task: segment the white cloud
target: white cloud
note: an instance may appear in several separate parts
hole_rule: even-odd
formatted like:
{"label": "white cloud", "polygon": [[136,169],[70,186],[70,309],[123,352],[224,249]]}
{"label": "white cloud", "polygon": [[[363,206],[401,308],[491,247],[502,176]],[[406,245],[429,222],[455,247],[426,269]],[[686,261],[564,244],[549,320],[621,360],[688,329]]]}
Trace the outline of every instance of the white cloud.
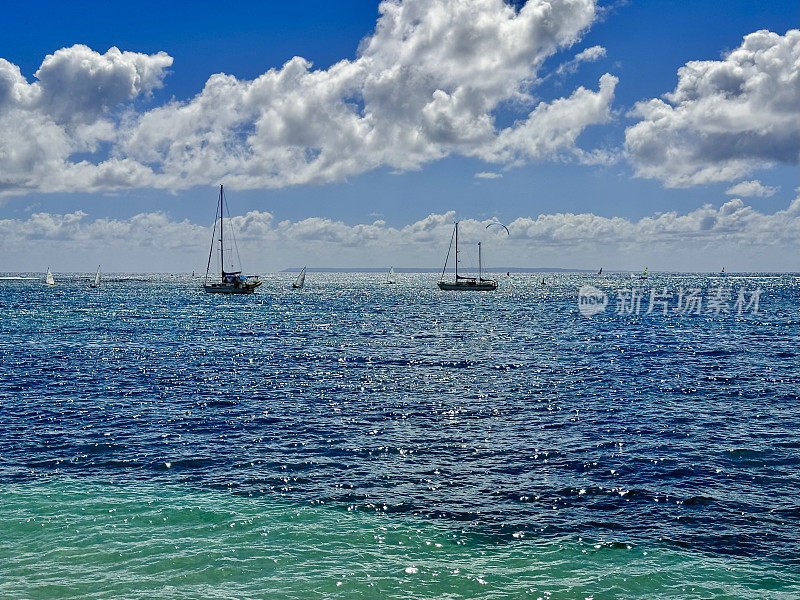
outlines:
{"label": "white cloud", "polygon": [[595,45],[584,50],[577,54],[574,59],[577,62],[594,62],[606,56],[606,49],[600,45]]}
{"label": "white cloud", "polygon": [[775,194],[779,189],[778,187],[768,186],[764,186],[759,180],[753,180],[751,181],[743,181],[727,189],[725,193],[729,195],[733,195],[747,197],[752,197],[756,196],[761,197],[769,197]]}
{"label": "white cloud", "polygon": [[635,221],[617,217],[607,218],[589,214],[564,214],[542,215],[535,219],[521,217],[508,225],[513,238],[524,238],[538,243],[559,246],[568,243],[589,243],[616,244],[626,246],[647,245],[677,248],[687,244],[701,243],[711,245],[742,244],[756,246],[786,244],[797,245],[796,231],[800,223],[800,199],[796,199],[787,209],[773,214],[762,213],[746,205],[739,199],[732,199],[717,209],[707,205],[683,215],[673,212],[661,213]]}
{"label": "white cloud", "polygon": [[69,158],[78,153],[95,153],[103,143],[112,144],[118,139],[117,125],[110,113],[126,103],[159,87],[172,59],[164,53],[148,55],[111,49],[102,55],[82,45],[76,45],[47,56],[36,73],[37,81],[28,84],[16,66],[0,58],[0,195],[30,191],[92,191],[150,183],[152,174],[149,168],[126,157],[114,156],[97,164]]}
{"label": "white cloud", "polygon": [[[718,208],[706,205],[684,214],[667,212],[635,220],[618,217],[609,218],[591,214],[560,213],[518,218],[508,224],[509,233],[485,229],[493,220],[461,219],[460,236],[467,266],[474,242],[482,239],[488,264],[527,266],[591,266],[599,261],[622,268],[638,267],[645,258],[651,267],[678,270],[718,269],[722,263],[752,269],[791,269],[798,249],[797,231],[800,226],[800,197],[787,208],[769,215],[744,204],[741,199],[731,199]],[[277,222],[269,212],[253,211],[233,219],[244,263],[252,270],[273,270],[300,263],[318,266],[434,266],[442,261],[451,235],[455,213],[435,214],[401,227],[392,227],[382,220],[355,225],[320,217]],[[82,257],[84,268],[98,256],[119,262],[135,256],[139,262],[126,267],[133,270],[204,269],[212,229],[185,221],[173,221],[164,213],[143,213],[128,219],[89,219],[83,211],[66,214],[35,213],[26,219],[0,220],[0,255],[54,264]],[[16,269],[37,268],[28,263]]]}
{"label": "white cloud", "polygon": [[679,81],[674,91],[665,95],[665,100],[653,99],[637,103],[630,114],[642,120],[626,130],[626,149],[638,176],[659,179],[669,187],[681,187],[738,179],[757,169],[780,163],[797,164],[800,148],[800,134],[797,126],[800,115],[797,92],[800,87],[800,30],[790,30],[783,36],[763,30],[745,36],[742,45],[728,54],[720,61],[691,61],[678,70]]}
{"label": "white cloud", "polygon": [[502,177],[502,174],[494,172],[477,172],[474,176],[475,178],[484,179],[497,179]]}
{"label": "white cloud", "polygon": [[31,111],[35,110],[57,123],[72,122],[92,123],[110,109],[161,86],[165,71],[172,63],[172,58],[162,52],[152,55],[121,51],[114,46],[102,55],[83,45],[75,45],[69,48],[64,48],[46,57],[35,74],[37,81],[29,85],[17,67],[0,57],[0,108],[7,110],[19,109]]}
{"label": "white cloud", "polygon": [[606,56],[607,52],[603,46],[595,45],[596,46],[588,47],[579,53],[571,60],[560,65],[555,71],[556,74],[572,73],[576,73],[581,63],[590,62],[595,62]]}
{"label": "white cloud", "polygon": [[[172,221],[166,213],[160,212],[139,214],[127,220],[102,218],[91,221],[86,220],[87,213],[79,210],[68,214],[35,213],[25,220],[0,220],[0,235],[4,237],[3,247],[19,250],[30,246],[32,242],[45,242],[56,245],[60,243],[88,244],[99,247],[106,245],[139,246],[150,246],[162,248],[182,248],[198,246],[200,238],[212,235],[210,229],[185,221]],[[240,218],[239,224],[243,224],[244,218]]]}
{"label": "white cloud", "polygon": [[518,164],[526,160],[559,159],[570,155],[585,163],[609,163],[615,159],[612,155],[602,151],[586,152],[575,146],[575,141],[588,125],[610,121],[610,106],[618,79],[612,75],[606,74],[601,77],[599,91],[595,92],[580,87],[568,98],[563,98],[549,103],[540,103],[527,119],[501,131],[492,143],[474,152],[486,161]]}
{"label": "white cloud", "polygon": [[[405,171],[454,153],[510,164],[525,160],[596,160],[592,153],[576,148],[576,137],[588,126],[606,121],[616,79],[606,74],[597,93],[580,87],[569,97],[541,104],[513,127],[497,132],[492,112],[503,102],[526,103],[545,58],[575,43],[596,18],[596,0],[531,0],[517,10],[501,0],[391,0],[382,3],[374,34],[362,41],[357,58],[339,62],[322,71],[299,56],[249,82],[224,74],[212,75],[198,95],[186,102],[173,101],[137,115],[128,103],[160,85],[172,59],[165,54],[147,55],[111,49],[103,56],[81,45],[61,50],[44,60],[34,83],[28,84],[14,65],[0,60],[0,185],[0,195],[40,192],[150,187],[176,190],[224,181],[232,188],[260,188],[335,181],[382,166]],[[587,61],[596,49],[581,53]]]}

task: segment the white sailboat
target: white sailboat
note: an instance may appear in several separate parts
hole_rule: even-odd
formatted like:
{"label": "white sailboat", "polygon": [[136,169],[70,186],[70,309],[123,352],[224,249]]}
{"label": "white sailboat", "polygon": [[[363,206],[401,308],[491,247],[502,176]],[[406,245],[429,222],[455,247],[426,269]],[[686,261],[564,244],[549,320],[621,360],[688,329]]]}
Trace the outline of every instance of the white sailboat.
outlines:
{"label": "white sailboat", "polygon": [[97,270],[94,278],[90,285],[91,288],[95,288],[99,287],[101,276],[101,272],[100,265],[98,265],[98,269]]}
{"label": "white sailboat", "polygon": [[45,278],[45,284],[49,286],[53,286],[55,285],[55,281],[52,273],[49,267],[48,267]]}
{"label": "white sailboat", "polygon": [[388,271],[385,283],[388,284],[396,284],[397,281],[395,273],[393,267],[390,267],[389,271]]}
{"label": "white sailboat", "polygon": [[[251,294],[263,283],[256,277],[247,277],[243,275],[241,269],[236,271],[226,271],[224,240],[224,211],[227,205],[225,201],[223,185],[220,185],[219,199],[217,209],[212,240],[203,287],[204,291],[208,293],[243,294]],[[220,280],[216,282],[209,281],[209,275],[215,240],[219,242]],[[238,260],[238,248],[232,228],[230,232],[233,239]],[[219,238],[215,239],[217,228],[217,221],[219,221]]]}
{"label": "white sailboat", "polygon": [[306,266],[304,266],[300,272],[296,280],[292,284],[292,288],[299,289],[303,288],[306,276]]}
{"label": "white sailboat", "polygon": [[[481,243],[478,241],[478,277],[470,277],[460,275],[458,270],[459,260],[458,237],[458,222],[456,222],[447,255],[438,286],[441,290],[450,291],[492,291],[497,289],[497,283],[495,280],[482,277],[482,272]],[[450,254],[453,247],[455,241],[454,281],[449,282],[444,280],[445,273]]]}

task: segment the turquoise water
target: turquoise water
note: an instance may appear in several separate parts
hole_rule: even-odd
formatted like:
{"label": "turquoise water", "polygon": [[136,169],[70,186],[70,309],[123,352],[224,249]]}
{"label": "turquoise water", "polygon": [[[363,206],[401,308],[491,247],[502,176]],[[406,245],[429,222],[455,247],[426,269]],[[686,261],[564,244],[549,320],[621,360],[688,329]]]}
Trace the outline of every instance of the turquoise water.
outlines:
{"label": "turquoise water", "polygon": [[[775,598],[797,598],[800,587],[798,572],[797,431],[798,290],[795,277],[761,277],[729,283],[765,289],[757,314],[601,314],[589,319],[578,313],[577,290],[588,282],[612,293],[632,283],[622,277],[548,276],[548,287],[535,276],[504,279],[496,294],[468,295],[437,292],[427,275],[403,275],[398,286],[381,286],[382,276],[315,274],[301,293],[287,291],[292,276],[270,278],[254,297],[227,298],[203,295],[189,278],[173,277],[110,278],[99,291],[89,290],[83,277],[62,278],[56,290],[24,281],[0,282],[2,381],[0,385],[0,598]],[[656,287],[698,286],[708,293],[719,281],[688,275],[656,275]]]}
{"label": "turquoise water", "polygon": [[0,496],[4,518],[0,527],[0,558],[3,574],[0,595],[10,598],[161,598],[521,598],[794,598],[767,561],[745,558],[734,561],[650,544],[598,543],[567,537],[545,541],[524,537],[501,541],[441,522],[333,507],[292,504],[268,497],[250,497],[178,486],[124,485],[62,479],[31,485],[8,485]]}

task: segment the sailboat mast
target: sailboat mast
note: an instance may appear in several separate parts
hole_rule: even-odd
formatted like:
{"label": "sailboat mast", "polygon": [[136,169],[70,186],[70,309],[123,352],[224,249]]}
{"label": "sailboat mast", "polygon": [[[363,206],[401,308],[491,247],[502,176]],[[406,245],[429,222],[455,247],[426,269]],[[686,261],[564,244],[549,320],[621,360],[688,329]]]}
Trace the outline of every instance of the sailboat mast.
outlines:
{"label": "sailboat mast", "polygon": [[221,183],[220,188],[220,195],[219,199],[220,209],[220,256],[221,276],[224,280],[224,246],[223,235],[224,225],[223,202],[223,186]]}
{"label": "sailboat mast", "polygon": [[458,253],[458,222],[455,222],[455,263],[454,268],[456,281],[459,277],[458,272],[458,264],[459,260]]}
{"label": "sailboat mast", "polygon": [[482,274],[481,253],[481,242],[478,242],[478,258],[479,266],[478,264],[479,270],[478,274],[479,276],[479,280],[483,279],[482,278]]}

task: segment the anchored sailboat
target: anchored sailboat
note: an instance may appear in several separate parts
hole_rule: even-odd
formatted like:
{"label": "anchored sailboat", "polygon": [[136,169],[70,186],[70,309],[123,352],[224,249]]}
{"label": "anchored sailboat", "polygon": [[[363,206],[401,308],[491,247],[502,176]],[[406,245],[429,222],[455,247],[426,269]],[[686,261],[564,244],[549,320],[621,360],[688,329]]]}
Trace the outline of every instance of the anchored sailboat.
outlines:
{"label": "anchored sailboat", "polygon": [[[469,277],[460,275],[458,269],[459,258],[458,239],[458,222],[456,222],[448,251],[438,286],[441,290],[454,291],[492,291],[497,289],[497,283],[495,280],[482,277],[481,248],[481,242],[478,243],[478,277]],[[455,241],[454,281],[448,282],[444,280],[445,273],[452,248]]]}
{"label": "anchored sailboat", "polygon": [[390,267],[389,271],[388,271],[385,283],[388,284],[396,284],[397,279],[394,271],[393,267]]}
{"label": "anchored sailboat", "polygon": [[306,274],[306,267],[304,266],[298,276],[296,280],[292,284],[292,288],[299,289],[303,288],[305,280]]}
{"label": "anchored sailboat", "polygon": [[101,272],[100,265],[98,265],[98,269],[97,270],[94,278],[90,285],[91,288],[95,288],[99,287],[101,276]]}
{"label": "anchored sailboat", "polygon": [[[224,209],[228,207],[225,200],[223,186],[220,184],[219,200],[212,238],[203,290],[208,293],[247,294],[253,293],[262,283],[257,277],[247,277],[242,275],[241,267],[239,271],[225,271],[224,225]],[[219,239],[220,274],[221,279],[217,282],[209,282],[209,274],[217,227],[217,221],[219,221]],[[237,260],[241,265],[238,254],[238,246],[231,228],[232,236],[236,250]],[[229,220],[230,215],[228,210]]]}
{"label": "anchored sailboat", "polygon": [[48,267],[45,278],[45,285],[51,286],[55,286],[55,281],[52,273],[49,267]]}

